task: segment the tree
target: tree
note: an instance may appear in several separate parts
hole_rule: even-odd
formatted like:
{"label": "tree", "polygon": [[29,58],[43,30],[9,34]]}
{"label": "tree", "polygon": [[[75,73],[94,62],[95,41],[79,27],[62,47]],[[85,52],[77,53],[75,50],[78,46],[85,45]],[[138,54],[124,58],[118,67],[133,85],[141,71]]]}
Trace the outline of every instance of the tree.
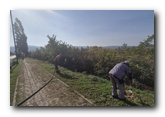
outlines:
{"label": "tree", "polygon": [[28,51],[27,38],[26,34],[24,33],[24,29],[21,22],[17,17],[15,20],[15,22],[13,27],[14,29],[14,34],[17,46],[17,50],[16,50],[20,56],[21,53],[24,53],[26,57],[28,55]]}
{"label": "tree", "polygon": [[139,47],[143,48],[147,47],[154,46],[154,34],[151,36],[147,36],[149,37],[145,40],[143,41],[145,42],[140,42]]}
{"label": "tree", "polygon": [[124,43],[123,46],[124,49],[127,49],[127,44]]}

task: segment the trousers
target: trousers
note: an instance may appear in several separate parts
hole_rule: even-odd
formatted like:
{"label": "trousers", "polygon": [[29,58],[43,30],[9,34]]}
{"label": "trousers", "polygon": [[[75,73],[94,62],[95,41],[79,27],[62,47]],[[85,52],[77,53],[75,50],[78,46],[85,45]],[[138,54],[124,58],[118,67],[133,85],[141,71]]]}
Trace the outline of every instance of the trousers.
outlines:
{"label": "trousers", "polygon": [[123,99],[124,97],[125,99],[124,94],[124,81],[119,79],[114,76],[115,75],[110,74],[110,80],[112,84],[112,94],[113,96],[117,96],[117,85],[119,89],[119,98]]}
{"label": "trousers", "polygon": [[58,63],[56,59],[54,63],[55,66],[55,70],[58,71],[59,71],[58,68]]}

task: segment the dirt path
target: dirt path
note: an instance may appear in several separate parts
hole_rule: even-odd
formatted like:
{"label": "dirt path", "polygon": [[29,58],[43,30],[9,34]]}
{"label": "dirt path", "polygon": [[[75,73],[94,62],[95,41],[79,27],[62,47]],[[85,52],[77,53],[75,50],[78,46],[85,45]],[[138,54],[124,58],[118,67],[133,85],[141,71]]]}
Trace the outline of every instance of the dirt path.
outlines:
{"label": "dirt path", "polygon": [[31,60],[29,59],[24,59],[23,61],[19,63],[20,65],[19,70],[19,74],[16,89],[15,93],[15,97],[13,103],[14,106],[18,104],[27,98],[32,94],[42,87],[44,85],[53,77],[52,81],[42,89],[36,94],[20,106],[91,106],[91,103],[81,95],[72,90],[64,83],[58,79],[54,77],[53,76],[53,75],[49,73]]}

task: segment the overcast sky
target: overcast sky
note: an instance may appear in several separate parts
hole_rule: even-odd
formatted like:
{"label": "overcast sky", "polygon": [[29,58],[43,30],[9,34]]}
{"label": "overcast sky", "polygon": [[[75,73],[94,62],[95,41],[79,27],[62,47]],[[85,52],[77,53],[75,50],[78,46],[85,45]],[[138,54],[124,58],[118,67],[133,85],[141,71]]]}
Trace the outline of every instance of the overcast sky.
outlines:
{"label": "overcast sky", "polygon": [[[57,36],[57,40],[61,40],[65,42],[74,46],[114,46],[118,45],[119,46],[125,43],[129,46],[135,46],[145,39],[150,35],[154,34],[154,10],[136,10],[138,11],[132,10],[53,10],[55,11],[47,10],[12,10],[13,22],[14,22],[16,17],[21,21],[24,28],[25,33],[29,39],[27,41],[28,45],[45,46],[48,42],[47,35],[52,36],[53,34]],[[13,46],[14,44],[12,32],[10,26],[10,46]]]}

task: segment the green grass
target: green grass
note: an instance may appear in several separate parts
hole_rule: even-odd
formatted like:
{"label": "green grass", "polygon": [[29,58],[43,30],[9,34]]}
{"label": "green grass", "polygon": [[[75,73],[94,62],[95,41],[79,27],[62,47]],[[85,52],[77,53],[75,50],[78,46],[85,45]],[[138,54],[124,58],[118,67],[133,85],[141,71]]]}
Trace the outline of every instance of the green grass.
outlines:
{"label": "green grass", "polygon": [[36,60],[33,61],[37,63],[49,72],[53,74],[58,78],[70,86],[70,88],[77,91],[83,95],[87,98],[93,100],[94,104],[97,106],[154,106],[154,94],[134,88],[130,86],[125,86],[125,89],[132,89],[133,91],[136,95],[136,97],[131,99],[132,98],[127,98],[127,100],[125,101],[121,101],[117,99],[113,99],[111,96],[111,84],[109,80],[103,79],[103,78],[91,75],[86,75],[81,73],[73,72],[65,68],[61,67],[59,67],[60,72],[58,75],[56,72],[54,74],[54,67],[53,64],[50,64],[42,61]]}
{"label": "green grass", "polygon": [[18,72],[19,64],[14,66],[13,66],[12,70],[10,72],[10,106],[12,106],[12,105],[14,94],[16,83],[17,78],[18,74]]}

